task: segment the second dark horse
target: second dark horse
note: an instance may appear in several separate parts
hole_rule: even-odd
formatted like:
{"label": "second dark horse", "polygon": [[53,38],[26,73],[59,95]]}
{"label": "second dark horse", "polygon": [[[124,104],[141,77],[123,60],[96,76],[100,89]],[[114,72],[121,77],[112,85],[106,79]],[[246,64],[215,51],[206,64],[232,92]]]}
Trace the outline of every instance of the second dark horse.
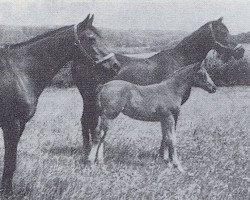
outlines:
{"label": "second dark horse", "polygon": [[[124,80],[139,85],[147,85],[161,82],[165,77],[180,68],[204,60],[208,52],[213,49],[217,51],[220,55],[224,55],[224,61],[227,61],[232,54],[237,59],[243,57],[244,53],[244,48],[238,48],[236,43],[229,41],[229,32],[226,26],[222,22],[222,17],[217,20],[208,22],[190,35],[186,37],[174,48],[162,51],[155,55],[146,59],[141,59],[133,58],[118,54],[116,54],[116,57],[120,63],[122,68],[115,78],[116,79]],[[84,151],[84,159],[87,160],[91,149],[91,142],[96,145],[98,142],[98,138],[95,129],[98,123],[98,114],[96,104],[96,88],[98,84],[102,84],[110,80],[110,77],[97,75],[91,67],[87,67],[87,72],[88,76],[86,76],[86,69],[76,63],[75,63],[72,69],[73,80],[74,79],[83,99],[84,105],[83,112],[81,120]],[[188,92],[184,98],[182,104],[188,99],[190,92]]]}

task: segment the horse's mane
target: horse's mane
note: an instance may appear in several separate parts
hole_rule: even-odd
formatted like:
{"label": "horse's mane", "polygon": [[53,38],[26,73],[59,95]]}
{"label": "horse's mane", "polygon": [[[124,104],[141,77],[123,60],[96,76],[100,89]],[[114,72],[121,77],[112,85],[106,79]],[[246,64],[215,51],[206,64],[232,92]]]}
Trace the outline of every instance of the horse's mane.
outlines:
{"label": "horse's mane", "polygon": [[61,31],[69,28],[73,26],[71,25],[67,26],[66,26],[56,29],[52,30],[36,36],[30,39],[29,40],[14,44],[9,44],[8,47],[9,48],[11,49],[20,47],[28,45],[35,42],[54,35]]}
{"label": "horse's mane", "polygon": [[[9,46],[6,48],[12,49],[22,47],[33,43],[40,40],[44,39],[44,38],[53,36],[59,32],[67,29],[71,27],[73,27],[73,25],[67,25],[69,26],[65,26],[57,29],[52,30],[36,36],[30,39],[29,40],[14,44],[10,44],[6,45]],[[93,26],[89,27],[89,29],[91,29],[94,33],[100,37],[101,37],[101,35],[99,31]]]}
{"label": "horse's mane", "polygon": [[185,37],[176,45],[167,49],[165,49],[152,56],[153,57],[161,55],[165,55],[166,53],[170,53],[172,50],[177,49],[182,49],[183,47],[184,46],[188,44],[186,43],[190,43],[190,40],[194,40],[198,37],[200,36],[201,32],[203,32],[205,27],[209,24],[213,22],[214,21],[209,21],[211,22],[208,22],[202,26],[197,30],[193,32],[187,36]]}
{"label": "horse's mane", "polygon": [[209,22],[208,22],[202,26],[200,28],[189,35],[183,38],[174,48],[175,49],[179,49],[188,44],[189,43],[191,42],[189,41],[195,41],[198,37],[199,39],[200,35],[208,25],[209,24],[213,22],[211,21]]}

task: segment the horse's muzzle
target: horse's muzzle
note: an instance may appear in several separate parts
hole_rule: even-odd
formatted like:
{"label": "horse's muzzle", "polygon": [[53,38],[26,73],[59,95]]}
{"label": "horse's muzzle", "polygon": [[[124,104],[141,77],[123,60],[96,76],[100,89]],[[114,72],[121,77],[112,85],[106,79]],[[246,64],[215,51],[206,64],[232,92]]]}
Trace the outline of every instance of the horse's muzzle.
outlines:
{"label": "horse's muzzle", "polygon": [[114,62],[112,68],[115,73],[118,74],[118,72],[119,72],[121,68],[121,64],[117,61],[118,62]]}

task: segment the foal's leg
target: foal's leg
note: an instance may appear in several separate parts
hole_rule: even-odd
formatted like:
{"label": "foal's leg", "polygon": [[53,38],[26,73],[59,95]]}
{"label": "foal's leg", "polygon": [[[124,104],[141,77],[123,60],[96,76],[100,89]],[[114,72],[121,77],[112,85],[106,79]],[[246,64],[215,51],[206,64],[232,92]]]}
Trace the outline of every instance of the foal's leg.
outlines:
{"label": "foal's leg", "polygon": [[[98,140],[93,140],[92,142],[92,146],[91,151],[89,157],[91,163],[97,163],[95,162],[102,163],[104,162],[104,146],[103,142],[108,130],[108,120],[104,115],[100,117],[99,118],[98,125],[96,129],[96,131],[100,137],[100,139]],[[99,160],[98,162],[98,158],[99,156]],[[101,135],[102,133],[102,137]]]}
{"label": "foal's leg", "polygon": [[101,123],[100,125],[101,133],[103,133],[103,134],[100,141],[99,142],[98,146],[95,153],[95,162],[98,163],[104,163],[104,149],[105,151],[104,141],[108,131],[109,127],[109,119],[104,115],[103,115],[99,118],[101,118]]}
{"label": "foal's leg", "polygon": [[11,194],[12,190],[12,185],[13,175],[16,168],[17,147],[21,136],[25,126],[25,123],[20,123],[20,121],[18,120],[13,120],[6,123],[6,124],[2,126],[4,139],[5,151],[4,160],[4,164],[3,175],[1,185],[1,192],[2,192],[6,195],[7,195]]}
{"label": "foal's leg", "polygon": [[[161,157],[170,161],[171,166],[172,164],[180,170],[178,171],[184,172],[184,170],[182,167],[177,155],[176,146],[176,140],[175,121],[173,115],[170,115],[162,120],[161,122],[162,132],[162,136],[163,136],[160,149],[160,157]],[[165,150],[166,146],[168,149],[168,153],[166,156],[166,148]]]}

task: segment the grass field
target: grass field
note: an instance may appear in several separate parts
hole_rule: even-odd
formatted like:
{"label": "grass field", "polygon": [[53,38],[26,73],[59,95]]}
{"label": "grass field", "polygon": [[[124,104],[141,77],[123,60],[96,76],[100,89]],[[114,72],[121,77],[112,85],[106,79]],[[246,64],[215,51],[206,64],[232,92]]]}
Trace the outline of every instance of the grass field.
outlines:
{"label": "grass field", "polygon": [[[106,165],[100,166],[84,167],[81,161],[82,155],[82,142],[80,120],[82,108],[82,101],[78,92],[75,88],[67,89],[47,89],[40,98],[36,114],[28,124],[19,144],[17,167],[14,179],[14,195],[9,199],[34,199],[38,200],[55,199],[102,199],[106,200],[115,199],[180,199],[193,200],[208,199],[245,200],[249,199],[250,170],[250,155],[249,151],[250,143],[249,135],[250,125],[250,87],[236,87],[232,88],[219,88],[217,93],[211,95],[199,89],[195,89],[187,103],[183,106],[178,126],[178,150],[182,163],[186,170],[186,174],[181,174],[175,169],[167,169],[165,165],[154,160],[154,156],[159,148],[161,137],[159,123],[148,123],[132,120],[124,116],[120,116],[114,121],[112,130],[107,138]],[[3,139],[1,133],[0,144],[1,160],[3,157]],[[3,171],[3,159],[0,163],[0,171]]]}

